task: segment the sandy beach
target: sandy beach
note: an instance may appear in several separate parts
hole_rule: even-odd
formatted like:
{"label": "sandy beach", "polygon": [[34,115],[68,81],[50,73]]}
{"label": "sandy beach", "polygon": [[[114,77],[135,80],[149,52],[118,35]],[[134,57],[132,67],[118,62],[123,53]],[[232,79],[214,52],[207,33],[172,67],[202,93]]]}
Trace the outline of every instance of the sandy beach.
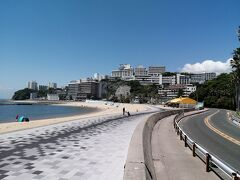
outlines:
{"label": "sandy beach", "polygon": [[53,125],[51,124],[56,124],[68,121],[80,120],[81,119],[95,117],[100,117],[110,115],[114,115],[121,114],[124,106],[126,110],[127,113],[129,111],[130,113],[137,112],[143,112],[148,110],[149,109],[148,105],[142,104],[132,104],[112,103],[100,102],[96,102],[92,101],[94,102],[67,102],[59,104],[57,105],[62,106],[62,105],[66,106],[85,107],[97,108],[97,111],[85,114],[58,118],[52,118],[48,119],[36,120],[28,122],[26,122],[18,123],[20,122],[2,123],[0,125],[0,134],[17,131],[26,129],[30,128],[34,128],[44,126]]}

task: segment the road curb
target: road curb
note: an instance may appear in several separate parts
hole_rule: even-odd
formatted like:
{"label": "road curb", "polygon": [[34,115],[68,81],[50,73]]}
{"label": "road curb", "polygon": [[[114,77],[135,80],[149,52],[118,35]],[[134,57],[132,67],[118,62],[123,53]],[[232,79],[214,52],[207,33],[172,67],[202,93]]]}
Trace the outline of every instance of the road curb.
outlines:
{"label": "road curb", "polygon": [[164,118],[172,115],[181,113],[181,112],[185,111],[186,112],[194,110],[192,109],[186,109],[184,110],[169,110],[164,112],[156,113],[152,115],[148,118],[143,121],[140,122],[134,131],[133,135],[130,142],[126,163],[124,167],[124,180],[131,180],[136,179],[141,180],[152,179],[156,180],[156,174],[155,172],[153,160],[152,153],[151,141],[152,133],[154,127],[158,121]]}

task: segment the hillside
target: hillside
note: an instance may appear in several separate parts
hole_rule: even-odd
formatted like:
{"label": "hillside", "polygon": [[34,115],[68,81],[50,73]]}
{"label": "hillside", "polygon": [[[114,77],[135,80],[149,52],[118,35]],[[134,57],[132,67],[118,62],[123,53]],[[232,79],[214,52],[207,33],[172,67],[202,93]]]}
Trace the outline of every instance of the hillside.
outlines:
{"label": "hillside", "polygon": [[206,107],[219,108],[230,109],[235,110],[235,105],[234,101],[235,97],[234,85],[232,79],[232,74],[227,74],[225,73],[220,75],[216,78],[210,81],[208,81],[201,85],[198,85],[197,90],[197,91],[191,94],[190,97],[200,102],[204,101],[204,103]]}

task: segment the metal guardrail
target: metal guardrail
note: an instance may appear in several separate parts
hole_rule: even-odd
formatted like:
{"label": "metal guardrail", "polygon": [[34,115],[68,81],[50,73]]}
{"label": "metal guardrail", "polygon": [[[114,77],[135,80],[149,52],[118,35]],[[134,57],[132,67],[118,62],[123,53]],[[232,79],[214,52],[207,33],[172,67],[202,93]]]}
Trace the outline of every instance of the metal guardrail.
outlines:
{"label": "metal guardrail", "polygon": [[179,114],[174,118],[174,126],[175,130],[180,137],[180,140],[183,140],[184,142],[185,147],[189,147],[192,151],[192,154],[194,157],[197,156],[206,164],[206,172],[208,172],[211,170],[213,170],[219,177],[223,178],[223,176],[228,179],[236,180],[240,180],[240,175],[237,171],[225,164],[220,160],[198,144],[198,143],[193,141],[179,126],[178,123],[184,116],[184,112],[183,112]]}
{"label": "metal guardrail", "polygon": [[232,117],[230,117],[232,121],[235,125],[240,126],[240,118],[236,116],[238,115],[236,113],[232,113],[230,116]]}

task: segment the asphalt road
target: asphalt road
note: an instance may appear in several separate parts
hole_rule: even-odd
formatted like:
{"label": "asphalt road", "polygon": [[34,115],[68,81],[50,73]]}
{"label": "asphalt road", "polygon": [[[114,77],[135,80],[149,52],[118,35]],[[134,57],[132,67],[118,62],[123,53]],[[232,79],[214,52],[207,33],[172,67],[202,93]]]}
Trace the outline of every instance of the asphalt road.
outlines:
{"label": "asphalt road", "polygon": [[197,158],[193,158],[191,151],[187,148],[183,148],[183,145],[178,136],[176,136],[176,132],[172,127],[173,118],[176,116],[169,116],[157,122],[153,129],[151,142],[152,148],[152,153],[154,166],[156,175],[158,180],[193,180],[191,179],[198,180],[211,180],[220,179],[212,172],[209,173],[205,171],[205,165]]}
{"label": "asphalt road", "polygon": [[240,128],[232,124],[228,119],[226,110],[210,109],[208,112],[190,117],[184,118],[179,124],[182,129],[195,141],[206,149],[212,154],[214,155],[234,169],[240,172],[240,145],[233,142],[223,137],[212,130],[205,124],[204,119],[209,116],[215,113],[217,113],[210,118],[209,117],[209,122],[212,126],[228,136],[240,141]]}

